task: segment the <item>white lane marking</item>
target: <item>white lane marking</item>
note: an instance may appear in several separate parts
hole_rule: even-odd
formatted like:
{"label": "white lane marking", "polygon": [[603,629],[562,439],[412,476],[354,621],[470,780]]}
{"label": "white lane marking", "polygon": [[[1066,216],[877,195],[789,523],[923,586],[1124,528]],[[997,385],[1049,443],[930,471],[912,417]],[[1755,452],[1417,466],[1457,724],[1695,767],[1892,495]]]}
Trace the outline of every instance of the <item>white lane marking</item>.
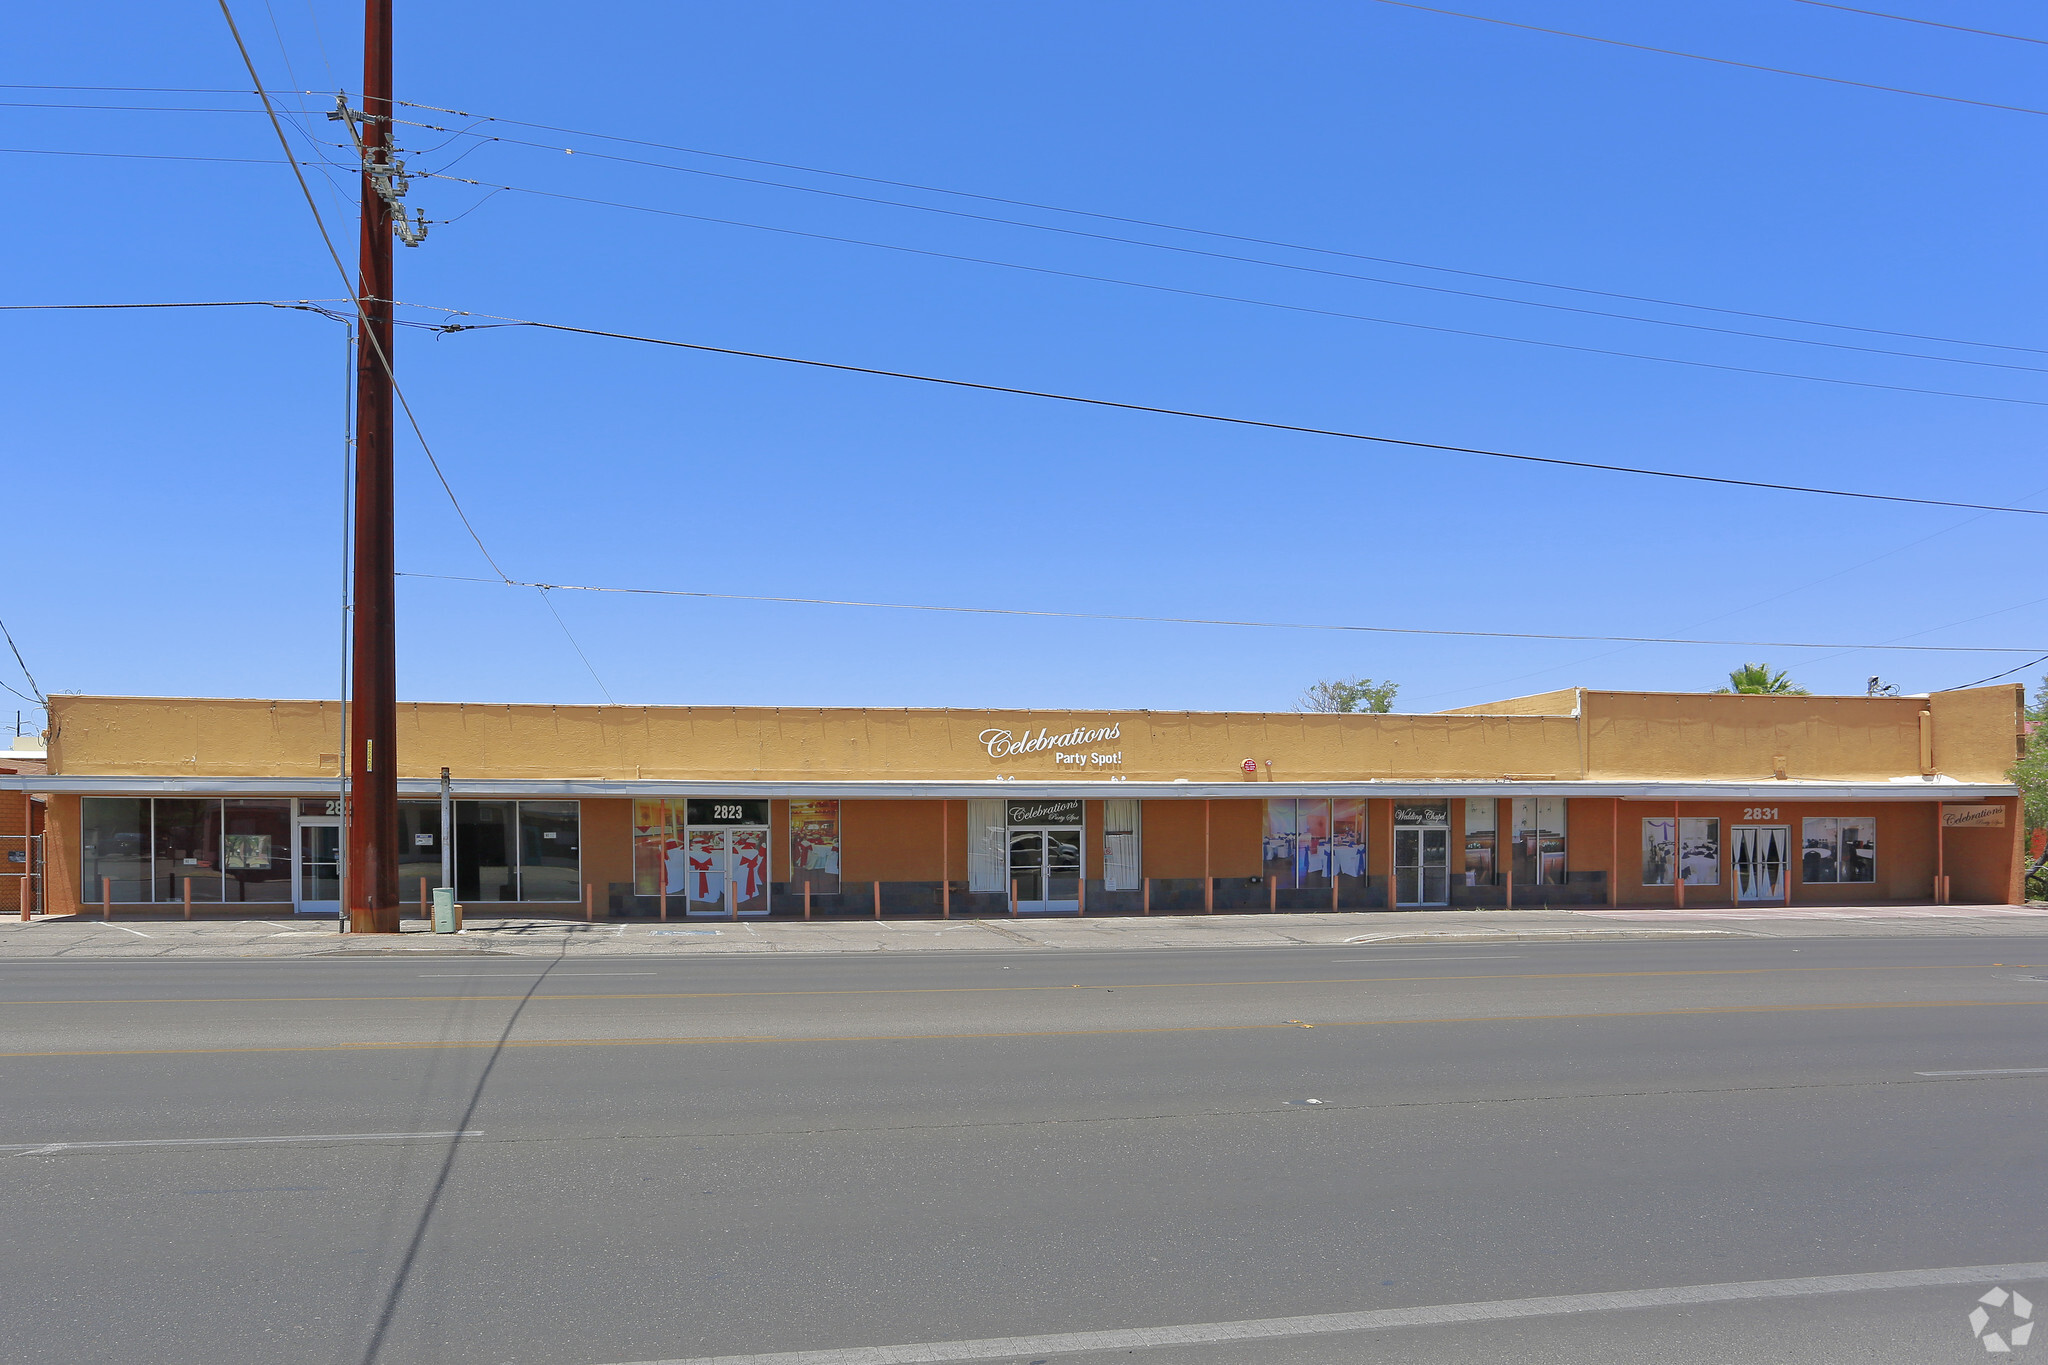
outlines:
{"label": "white lane marking", "polygon": [[2048,1067],[2040,1068],[2009,1068],[1966,1070],[1918,1071],[1914,1075],[1926,1077],[1959,1077],[2013,1075],[2035,1075],[2048,1074]]}
{"label": "white lane marking", "polygon": [[[478,973],[418,973],[421,978],[493,979],[519,979],[544,972],[546,968],[536,968],[525,971]],[[651,971],[601,972],[557,972],[549,973],[550,979],[565,977],[624,976],[655,976],[659,974]]]}
{"label": "white lane marking", "polygon": [[154,936],[142,932],[122,925],[111,925],[110,927],[118,929],[145,938],[153,938]]}
{"label": "white lane marking", "polygon": [[1519,953],[1502,955],[1462,955],[1407,957],[1385,957],[1373,959],[1333,959],[1327,960],[1331,965],[1357,964],[1396,965],[1411,962],[1434,961],[1484,961],[1507,960],[1519,957]]}
{"label": "white lane marking", "polygon": [[64,1141],[42,1144],[0,1144],[0,1150],[27,1155],[37,1155],[60,1151],[129,1148],[152,1148],[218,1145],[269,1144],[464,1138],[482,1136],[482,1129],[434,1132],[378,1133],[236,1137],[78,1141]]}
{"label": "white lane marking", "polygon": [[1975,1285],[2048,1277],[2048,1262],[2041,1262],[1684,1286],[1661,1289],[1571,1295],[1254,1320],[976,1340],[633,1362],[637,1365],[942,1365],[947,1362],[1013,1359],[1092,1351],[1123,1351],[1155,1347],[1288,1338],[1394,1328],[1537,1318],[1586,1312],[1786,1298],[1880,1290]]}

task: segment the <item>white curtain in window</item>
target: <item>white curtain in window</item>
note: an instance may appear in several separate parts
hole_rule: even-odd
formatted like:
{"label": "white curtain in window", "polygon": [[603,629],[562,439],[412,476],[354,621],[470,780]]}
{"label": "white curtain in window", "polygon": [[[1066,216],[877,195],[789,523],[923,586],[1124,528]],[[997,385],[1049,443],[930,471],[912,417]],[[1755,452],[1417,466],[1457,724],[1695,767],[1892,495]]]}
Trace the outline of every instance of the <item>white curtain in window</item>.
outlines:
{"label": "white curtain in window", "polygon": [[1003,894],[1007,889],[1006,817],[1004,801],[999,800],[969,800],[968,805],[968,822],[970,893]]}
{"label": "white curtain in window", "polygon": [[1104,882],[1106,891],[1135,890],[1141,886],[1140,803],[1134,799],[1112,799],[1104,801]]}

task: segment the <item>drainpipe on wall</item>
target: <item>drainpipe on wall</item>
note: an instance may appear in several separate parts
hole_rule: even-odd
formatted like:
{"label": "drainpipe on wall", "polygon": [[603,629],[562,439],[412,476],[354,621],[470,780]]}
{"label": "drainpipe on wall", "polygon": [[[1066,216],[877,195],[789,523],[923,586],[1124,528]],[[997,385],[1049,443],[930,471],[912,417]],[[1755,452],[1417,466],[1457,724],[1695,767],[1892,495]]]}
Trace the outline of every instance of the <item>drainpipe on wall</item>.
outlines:
{"label": "drainpipe on wall", "polygon": [[440,770],[440,860],[441,864],[440,885],[445,888],[453,888],[453,847],[454,829],[450,769],[443,766]]}

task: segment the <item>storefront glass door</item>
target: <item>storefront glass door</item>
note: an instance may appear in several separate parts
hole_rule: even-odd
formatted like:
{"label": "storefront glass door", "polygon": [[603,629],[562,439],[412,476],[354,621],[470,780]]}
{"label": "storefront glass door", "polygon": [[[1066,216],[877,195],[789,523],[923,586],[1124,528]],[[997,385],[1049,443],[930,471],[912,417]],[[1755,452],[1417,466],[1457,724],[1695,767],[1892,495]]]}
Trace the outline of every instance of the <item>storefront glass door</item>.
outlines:
{"label": "storefront glass door", "polygon": [[1789,826],[1735,826],[1731,828],[1736,899],[1740,901],[1787,902],[1790,861]]}
{"label": "storefront glass door", "polygon": [[339,915],[341,899],[341,830],[339,819],[301,819],[296,832],[294,880],[294,907],[296,914]]}
{"label": "storefront glass door", "polygon": [[721,916],[766,916],[769,912],[769,830],[763,827],[689,828],[682,857],[683,892],[689,915],[702,917]]}
{"label": "storefront glass door", "polygon": [[1009,828],[1009,874],[1014,886],[1018,913],[1078,913],[1082,862],[1081,830],[1075,827],[1026,829]]}
{"label": "storefront glass door", "polygon": [[1449,828],[1396,827],[1394,833],[1396,903],[1400,905],[1441,905],[1449,903]]}

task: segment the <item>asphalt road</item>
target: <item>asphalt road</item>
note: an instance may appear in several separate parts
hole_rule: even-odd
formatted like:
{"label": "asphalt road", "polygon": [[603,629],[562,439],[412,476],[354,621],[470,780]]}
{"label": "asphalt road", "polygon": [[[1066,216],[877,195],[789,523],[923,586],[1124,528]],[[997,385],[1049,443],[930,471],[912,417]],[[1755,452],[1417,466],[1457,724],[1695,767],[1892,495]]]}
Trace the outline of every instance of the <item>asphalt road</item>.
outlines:
{"label": "asphalt road", "polygon": [[[501,959],[24,962],[0,965],[0,1360],[31,1362],[409,1362],[578,1365],[1020,1337],[973,1358],[1180,1365],[1358,1361],[1964,1361],[1986,1356],[1964,1320],[1987,1282],[1686,1302],[1273,1335],[1195,1330],[1178,1346],[1068,1350],[1045,1336],[1838,1275],[2048,1263],[2048,944],[1974,937],[1171,951],[541,962]],[[2048,1303],[2041,1276],[2006,1285]]]}

